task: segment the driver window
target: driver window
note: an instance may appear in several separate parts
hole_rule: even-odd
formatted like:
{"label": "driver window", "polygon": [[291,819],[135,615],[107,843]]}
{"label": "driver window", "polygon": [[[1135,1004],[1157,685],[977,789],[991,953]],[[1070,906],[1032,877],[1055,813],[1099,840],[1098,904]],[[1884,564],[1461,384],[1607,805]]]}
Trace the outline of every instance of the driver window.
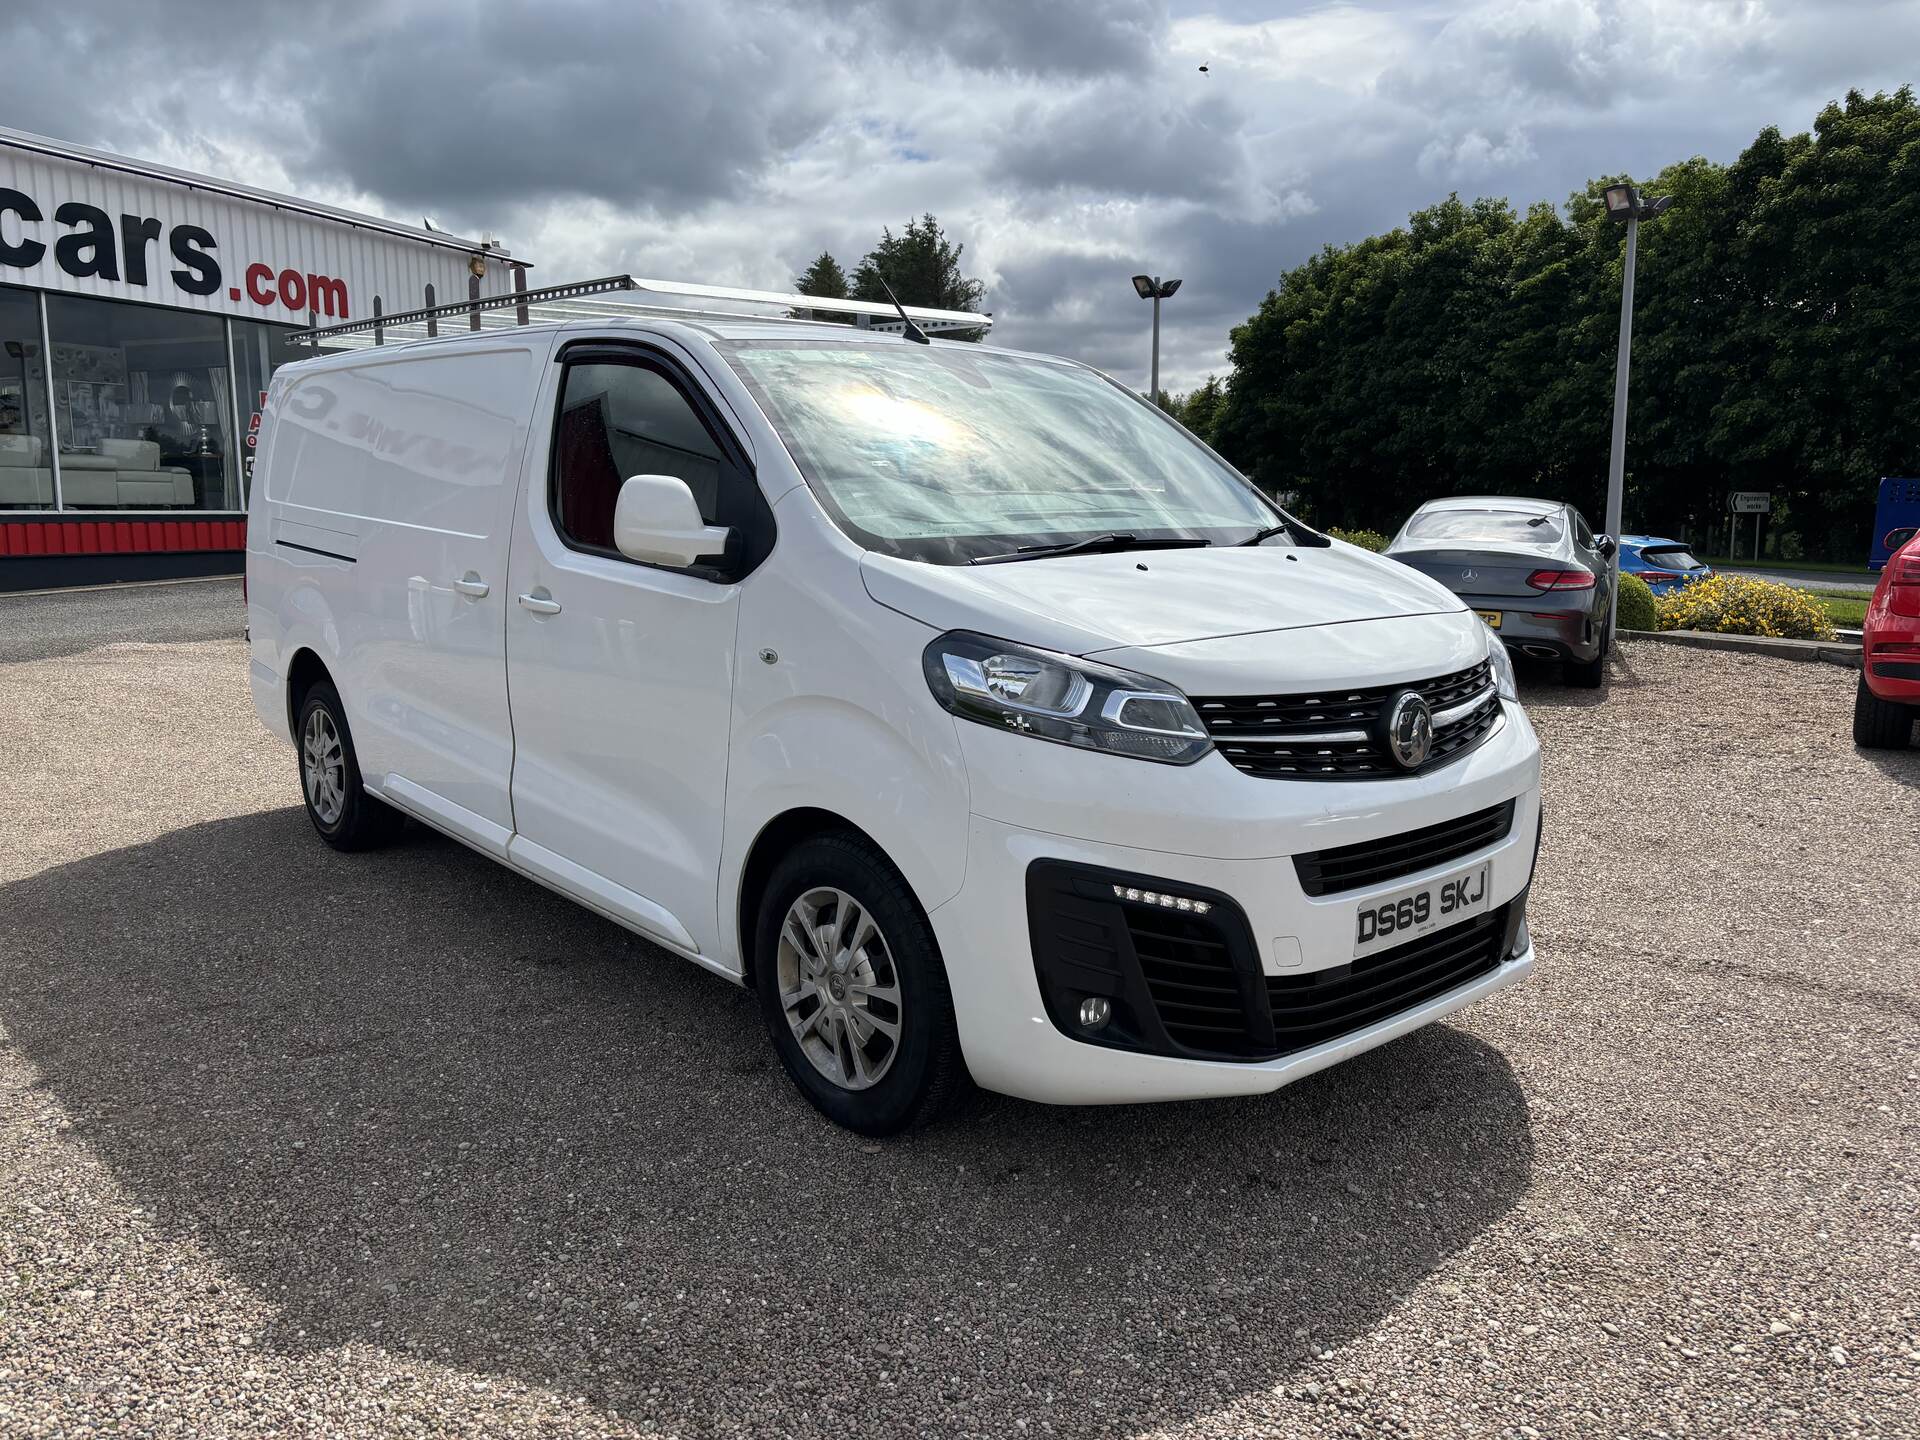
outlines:
{"label": "driver window", "polygon": [[685,480],[707,524],[739,523],[724,517],[724,492],[741,480],[687,398],[663,372],[642,363],[589,363],[570,366],[565,374],[556,439],[552,491],[554,520],[563,537],[582,548],[613,551],[613,516],[619,490],[626,478],[638,474],[669,474]]}

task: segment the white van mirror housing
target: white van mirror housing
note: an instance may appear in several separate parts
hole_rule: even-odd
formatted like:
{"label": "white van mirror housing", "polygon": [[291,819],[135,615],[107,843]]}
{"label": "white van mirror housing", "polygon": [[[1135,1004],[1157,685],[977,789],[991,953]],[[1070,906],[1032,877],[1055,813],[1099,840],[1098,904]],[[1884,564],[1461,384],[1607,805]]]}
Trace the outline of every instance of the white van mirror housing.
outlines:
{"label": "white van mirror housing", "polygon": [[689,486],[680,477],[658,474],[633,475],[624,482],[617,498],[614,520],[614,544],[623,556],[646,563],[676,567],[687,567],[704,557],[722,556],[732,535],[730,528],[705,525]]}

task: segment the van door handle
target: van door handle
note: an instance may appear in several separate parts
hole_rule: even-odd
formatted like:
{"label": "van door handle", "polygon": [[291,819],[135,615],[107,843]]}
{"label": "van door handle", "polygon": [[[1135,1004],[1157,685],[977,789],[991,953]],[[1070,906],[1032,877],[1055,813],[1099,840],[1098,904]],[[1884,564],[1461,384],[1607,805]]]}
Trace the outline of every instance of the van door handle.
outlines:
{"label": "van door handle", "polygon": [[483,598],[489,594],[490,586],[478,576],[476,572],[470,570],[460,579],[453,583],[453,589],[465,596],[476,599]]}
{"label": "van door handle", "polygon": [[542,615],[554,615],[560,613],[562,609],[561,604],[553,599],[548,591],[543,587],[537,587],[533,592],[520,594],[517,602],[524,608],[535,614]]}

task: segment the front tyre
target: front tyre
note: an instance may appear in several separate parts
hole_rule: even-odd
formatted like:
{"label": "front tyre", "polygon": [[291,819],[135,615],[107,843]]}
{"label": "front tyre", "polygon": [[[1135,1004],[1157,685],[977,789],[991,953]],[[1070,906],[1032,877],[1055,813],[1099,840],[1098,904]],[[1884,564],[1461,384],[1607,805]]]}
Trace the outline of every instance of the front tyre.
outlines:
{"label": "front tyre", "polygon": [[1896,750],[1908,747],[1916,715],[1916,708],[1877,697],[1869,688],[1863,674],[1858,681],[1853,719],[1853,739],[1860,748]]}
{"label": "front tyre", "polygon": [[805,841],[778,863],[762,896],[755,934],[755,982],[769,1036],[790,1077],[815,1107],[834,1122],[862,1134],[880,1137],[927,1124],[940,1114],[966,1082],[946,975],[929,923],[905,881],[877,849],[853,834],[827,834]]}
{"label": "front tyre", "polygon": [[303,695],[295,726],[303,794],[309,819],[323,840],[338,851],[353,851],[375,848],[396,838],[404,825],[404,817],[365,791],[345,713],[336,689],[327,681],[317,681]]}

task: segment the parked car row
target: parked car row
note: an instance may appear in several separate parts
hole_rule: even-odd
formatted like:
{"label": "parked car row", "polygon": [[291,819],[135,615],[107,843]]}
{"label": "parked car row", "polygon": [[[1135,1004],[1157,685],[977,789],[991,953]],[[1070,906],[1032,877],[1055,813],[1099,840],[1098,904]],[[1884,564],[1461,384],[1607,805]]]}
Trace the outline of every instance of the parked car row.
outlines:
{"label": "parked car row", "polygon": [[[1608,563],[1617,550],[1622,574],[1637,574],[1660,596],[1713,575],[1683,542],[1648,535],[1596,536],[1578,510],[1563,503],[1517,497],[1471,496],[1442,498],[1420,506],[1388,544],[1385,554],[1447,585],[1470,606],[1513,652],[1534,659],[1564,661],[1567,681],[1575,686],[1596,687],[1603,681],[1608,629]],[[1902,530],[1887,536],[1893,552],[1880,577],[1863,623],[1863,659],[1853,722],[1855,743],[1868,748],[1906,748],[1920,719],[1920,531]]]}
{"label": "parked car row", "polygon": [[1389,543],[1384,553],[1447,585],[1472,607],[1513,653],[1535,660],[1564,662],[1567,682],[1592,689],[1603,683],[1612,599],[1607,577],[1616,551],[1622,573],[1639,575],[1660,596],[1713,574],[1682,542],[1646,535],[1615,537],[1595,533],[1577,508],[1562,502],[1507,496],[1462,496],[1433,500],[1417,508]]}

